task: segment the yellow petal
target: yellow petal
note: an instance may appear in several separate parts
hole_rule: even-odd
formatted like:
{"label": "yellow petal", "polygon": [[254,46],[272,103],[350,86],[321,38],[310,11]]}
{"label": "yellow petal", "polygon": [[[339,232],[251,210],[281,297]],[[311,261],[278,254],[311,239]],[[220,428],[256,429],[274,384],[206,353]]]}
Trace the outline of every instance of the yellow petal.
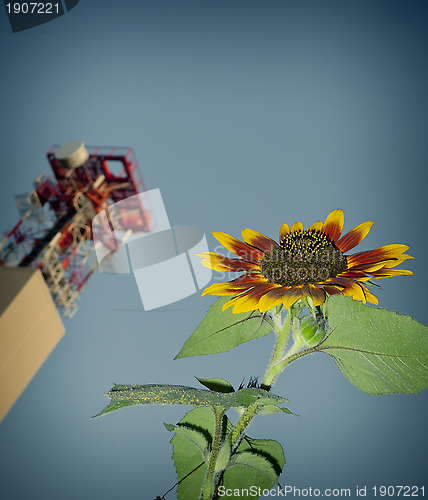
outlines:
{"label": "yellow petal", "polygon": [[366,298],[367,301],[371,303],[376,305],[378,304],[378,300],[377,297],[372,294],[368,289],[368,288],[363,285],[360,286],[363,288]]}
{"label": "yellow petal", "polygon": [[366,303],[366,296],[362,288],[365,285],[361,285],[356,282],[350,281],[346,287],[342,292],[345,296],[349,296],[355,300],[363,301],[361,302]]}
{"label": "yellow petal", "polygon": [[227,282],[223,283],[214,283],[208,287],[203,291],[202,296],[207,295],[217,295],[222,296],[235,295],[251,288],[255,285],[253,282],[247,283],[237,283],[235,284],[231,282]]}
{"label": "yellow petal", "polygon": [[295,222],[292,226],[290,230],[290,233],[292,233],[300,231],[304,231],[304,228],[302,223],[300,222]]}
{"label": "yellow petal", "polygon": [[251,290],[241,296],[234,306],[233,313],[236,314],[257,310],[260,298],[270,290],[273,284],[264,284],[255,287]]}
{"label": "yellow petal", "polygon": [[340,236],[343,228],[344,222],[344,217],[343,210],[339,209],[336,209],[329,214],[323,226],[324,233],[328,235],[333,242],[336,242]]}
{"label": "yellow petal", "polygon": [[254,261],[260,260],[264,257],[264,253],[252,247],[245,243],[240,241],[233,237],[225,233],[219,232],[212,232],[213,236],[227,249],[235,254],[240,257],[247,260]]}
{"label": "yellow petal", "polygon": [[378,271],[374,273],[373,274],[372,278],[376,279],[380,279],[388,277],[397,276],[408,276],[413,275],[413,272],[409,270],[383,268]]}
{"label": "yellow petal", "polygon": [[285,222],[281,227],[279,233],[279,242],[280,242],[288,235],[290,231],[289,227]]}
{"label": "yellow petal", "polygon": [[310,230],[321,231],[324,225],[322,221],[317,221],[308,228],[308,230]]}
{"label": "yellow petal", "polygon": [[224,304],[222,308],[222,311],[224,311],[229,308],[235,305],[237,301],[242,297],[240,296],[239,296],[231,299]]}
{"label": "yellow petal", "polygon": [[280,285],[275,285],[275,287],[262,296],[259,301],[259,308],[260,312],[265,312],[270,309],[282,303],[282,299],[285,291],[289,287],[283,287]]}
{"label": "yellow petal", "polygon": [[277,245],[275,241],[270,238],[265,236],[257,231],[250,229],[243,229],[241,233],[243,238],[246,243],[255,247],[261,250],[266,253],[273,249]]}
{"label": "yellow petal", "polygon": [[344,253],[350,250],[356,246],[366,237],[374,223],[373,221],[368,221],[358,225],[348,232],[337,241],[337,247]]}
{"label": "yellow petal", "polygon": [[325,300],[325,293],[322,289],[311,284],[309,284],[309,292],[314,304],[314,306],[318,306],[322,304]]}
{"label": "yellow petal", "polygon": [[302,286],[298,288],[291,288],[285,291],[283,298],[283,305],[285,309],[287,309],[297,301],[307,295],[309,294],[305,292]]}

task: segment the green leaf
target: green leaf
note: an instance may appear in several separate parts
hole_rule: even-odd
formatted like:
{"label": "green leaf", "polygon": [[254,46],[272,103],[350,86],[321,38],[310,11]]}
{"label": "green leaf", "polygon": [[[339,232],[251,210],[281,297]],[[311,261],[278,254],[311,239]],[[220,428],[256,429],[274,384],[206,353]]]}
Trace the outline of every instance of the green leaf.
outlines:
{"label": "green leaf", "polygon": [[[270,462],[266,459],[262,457],[251,452],[242,452],[235,455],[232,460],[229,469],[230,469],[235,465],[242,465],[254,469],[255,472],[266,476],[268,480],[272,481],[273,485],[277,480],[277,476]],[[245,471],[243,474],[248,485],[248,477],[251,471]],[[253,484],[252,482],[249,484]]]}
{"label": "green leaf", "polygon": [[246,451],[250,451],[264,457],[272,466],[275,471],[277,476],[279,476],[285,464],[285,456],[281,444],[274,440],[260,439],[256,439],[245,436],[238,447],[238,452]]}
{"label": "green leaf", "polygon": [[[178,485],[177,492],[179,500],[199,500],[201,490],[207,471],[207,465],[201,453],[201,449],[181,433],[176,433],[171,440],[173,447],[173,457],[177,474]],[[214,433],[214,415],[211,409],[203,407],[196,408],[188,412],[178,425],[183,427],[199,429],[212,443],[212,437]]]}
{"label": "green leaf", "polygon": [[265,489],[269,490],[278,482],[278,477],[274,469],[269,461],[263,457],[250,452],[241,452],[233,456],[228,467],[223,474],[223,483],[224,487],[233,491],[236,490],[240,492],[239,498],[259,498],[258,494],[255,495],[251,488],[263,490]]}
{"label": "green leaf", "polygon": [[203,379],[201,378],[195,377],[200,383],[212,391],[228,393],[229,392],[234,392],[234,388],[233,387],[229,382],[222,378]]}
{"label": "green leaf", "polygon": [[210,307],[206,316],[201,323],[187,340],[178,354],[175,359],[192,356],[211,354],[228,351],[237,346],[248,341],[268,335],[272,331],[272,327],[262,317],[260,313],[256,312],[251,313],[233,314],[231,308],[222,311],[223,304],[231,297],[219,297],[214,304]]}
{"label": "green leaf", "polygon": [[278,413],[279,412],[296,415],[292,412],[287,408],[282,408],[276,405],[265,405],[259,410],[257,414],[266,416]]}
{"label": "green leaf", "polygon": [[176,434],[182,435],[186,438],[196,446],[198,447],[201,453],[201,456],[205,461],[209,453],[209,445],[207,439],[204,434],[193,429],[183,426],[176,426],[175,429]]}
{"label": "green leaf", "polygon": [[260,405],[284,403],[288,401],[287,399],[277,396],[259,388],[247,388],[237,391],[229,393],[218,392],[190,387],[175,385],[162,385],[154,384],[152,385],[114,385],[110,392],[105,393],[110,397],[111,401],[109,405],[95,417],[101,416],[127,406],[153,404],[182,404],[196,406],[208,406],[213,407],[218,406],[226,409],[234,407],[248,406],[253,403]]}
{"label": "green leaf", "polygon": [[428,387],[428,327],[415,321],[411,317],[398,314],[387,310],[366,306],[357,301],[341,295],[329,297],[326,308],[329,327],[325,339],[312,350],[325,352],[332,356],[338,367],[351,383],[364,392],[377,395],[396,393],[416,393]]}
{"label": "green leaf", "polygon": [[[270,489],[277,482],[277,478],[284,466],[285,462],[284,454],[281,446],[278,442],[271,440],[259,440],[246,437],[240,444],[236,454],[232,455],[229,467],[223,472],[223,486],[228,489],[257,487]],[[177,492],[179,500],[199,500],[200,493],[207,471],[207,465],[204,461],[199,447],[186,438],[182,434],[176,433],[172,439],[173,449],[173,455],[179,483]],[[177,426],[197,430],[206,437],[208,443],[212,444],[214,432],[214,414],[209,408],[201,407],[189,411]],[[226,416],[224,416],[223,427],[223,433],[230,433],[232,426]],[[217,468],[224,464],[228,459],[228,448],[224,448],[225,443],[230,443],[226,436],[223,446],[224,452],[223,463],[217,464]],[[243,497],[240,498],[256,498],[253,496]]]}

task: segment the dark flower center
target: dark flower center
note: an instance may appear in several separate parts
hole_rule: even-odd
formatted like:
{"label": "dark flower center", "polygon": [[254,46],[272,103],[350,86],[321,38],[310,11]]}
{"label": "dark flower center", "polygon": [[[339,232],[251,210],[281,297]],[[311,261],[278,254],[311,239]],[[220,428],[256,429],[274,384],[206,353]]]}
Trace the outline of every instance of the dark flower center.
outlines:
{"label": "dark flower center", "polygon": [[306,284],[316,284],[335,277],[347,269],[347,259],[325,233],[315,230],[307,230],[292,233],[286,236],[281,243],[275,246],[270,252],[266,253],[261,262],[261,273],[272,283],[291,287]]}

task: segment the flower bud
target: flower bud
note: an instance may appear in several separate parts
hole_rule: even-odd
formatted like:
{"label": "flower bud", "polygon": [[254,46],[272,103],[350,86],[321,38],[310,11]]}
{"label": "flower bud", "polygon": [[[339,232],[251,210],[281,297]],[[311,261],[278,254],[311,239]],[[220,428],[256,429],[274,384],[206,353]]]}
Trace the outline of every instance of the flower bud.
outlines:
{"label": "flower bud", "polygon": [[324,323],[317,323],[312,317],[308,317],[301,320],[300,326],[300,330],[299,335],[302,340],[308,347],[312,347],[318,344],[322,339],[325,333],[324,327]]}

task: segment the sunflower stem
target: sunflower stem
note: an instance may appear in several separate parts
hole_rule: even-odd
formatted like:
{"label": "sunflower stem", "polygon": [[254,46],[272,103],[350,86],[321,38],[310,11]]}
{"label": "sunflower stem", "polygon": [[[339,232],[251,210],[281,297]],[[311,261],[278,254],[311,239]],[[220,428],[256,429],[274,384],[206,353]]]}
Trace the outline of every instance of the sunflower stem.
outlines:
{"label": "sunflower stem", "polygon": [[298,335],[293,335],[294,343],[284,355],[284,353],[292,330],[296,331],[300,331],[300,322],[298,318],[302,309],[303,304],[299,301],[295,305],[287,310],[287,316],[283,324],[274,314],[274,331],[276,335],[276,344],[262,384],[262,387],[269,391],[276,379],[288,363],[284,363],[284,361],[295,355],[304,345]]}
{"label": "sunflower stem", "polygon": [[282,322],[281,312],[276,312],[273,316],[274,326],[274,330],[276,337],[276,342],[273,353],[264,378],[261,386],[268,390],[271,388],[276,377],[272,378],[272,370],[275,365],[283,359],[285,349],[288,342],[291,331],[293,316],[289,308],[287,311],[287,315],[284,321]]}
{"label": "sunflower stem", "polygon": [[[284,321],[282,321],[281,309],[276,309],[273,315],[273,329],[276,335],[276,341],[273,353],[264,378],[261,387],[269,391],[275,380],[282,370],[279,368],[284,357],[284,353],[292,330],[293,319],[297,310],[287,309],[287,315]],[[238,447],[244,435],[246,429],[260,408],[256,402],[247,407],[239,419],[232,431],[231,438],[231,444],[233,452]],[[285,356],[291,356],[302,346],[295,343]]]}
{"label": "sunflower stem", "polygon": [[233,429],[231,435],[231,447],[233,453],[239,445],[241,441],[244,436],[246,429],[252,420],[259,410],[260,406],[255,403],[249,405],[241,416],[236,424]]}
{"label": "sunflower stem", "polygon": [[201,500],[210,500],[213,498],[216,486],[215,482],[216,476],[216,464],[220,448],[222,420],[224,414],[224,410],[220,411],[219,412],[217,408],[213,407],[215,418],[215,423],[214,436],[211,453],[209,461],[207,473],[203,486],[201,493]]}

